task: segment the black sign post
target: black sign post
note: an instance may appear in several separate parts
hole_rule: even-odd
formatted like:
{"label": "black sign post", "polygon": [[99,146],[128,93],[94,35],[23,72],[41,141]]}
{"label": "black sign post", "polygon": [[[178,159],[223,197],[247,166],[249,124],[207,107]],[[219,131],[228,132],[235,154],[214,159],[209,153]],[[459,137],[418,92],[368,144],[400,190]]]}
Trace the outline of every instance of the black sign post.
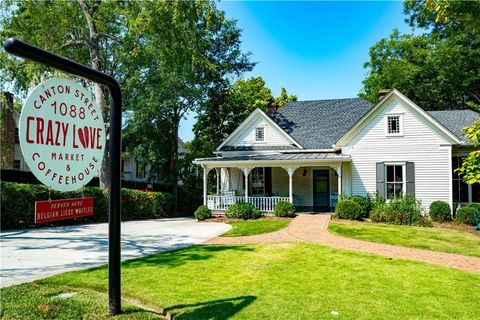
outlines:
{"label": "black sign post", "polygon": [[122,98],[121,90],[117,82],[113,77],[68,59],[39,48],[14,38],[8,38],[4,44],[4,49],[11,54],[34,61],[53,68],[88,79],[94,82],[102,84],[108,87],[111,96],[110,115],[109,147],[110,167],[109,219],[109,314],[114,315],[121,313],[121,287],[120,283],[121,241],[121,235],[120,174],[121,142]]}

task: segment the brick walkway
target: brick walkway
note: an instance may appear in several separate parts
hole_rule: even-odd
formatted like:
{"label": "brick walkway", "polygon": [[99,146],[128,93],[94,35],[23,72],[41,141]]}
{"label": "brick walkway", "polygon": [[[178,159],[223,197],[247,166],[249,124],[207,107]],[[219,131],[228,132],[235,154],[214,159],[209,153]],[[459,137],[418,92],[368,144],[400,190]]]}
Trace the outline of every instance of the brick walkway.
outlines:
{"label": "brick walkway", "polygon": [[415,260],[462,270],[471,272],[480,273],[480,258],[455,254],[426,250],[405,247],[371,242],[338,236],[328,232],[327,230],[330,219],[330,215],[298,215],[290,224],[286,229],[272,233],[253,236],[235,237],[219,237],[209,240],[204,244],[242,244],[268,242],[303,241],[337,248],[357,251],[381,255],[388,257]]}

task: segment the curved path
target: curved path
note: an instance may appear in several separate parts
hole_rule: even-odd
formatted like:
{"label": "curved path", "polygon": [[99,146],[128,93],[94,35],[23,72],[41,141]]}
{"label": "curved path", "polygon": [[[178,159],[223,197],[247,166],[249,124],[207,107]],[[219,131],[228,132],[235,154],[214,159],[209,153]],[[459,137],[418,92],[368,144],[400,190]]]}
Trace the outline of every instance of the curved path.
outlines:
{"label": "curved path", "polygon": [[381,255],[388,257],[406,259],[420,261],[476,273],[480,273],[480,258],[455,254],[419,249],[365,241],[348,238],[332,234],[327,231],[328,226],[330,219],[330,215],[299,215],[292,221],[288,227],[280,231],[262,235],[239,237],[217,237],[207,241],[203,244],[241,244],[267,242],[296,241],[303,241],[337,248],[357,251]]}

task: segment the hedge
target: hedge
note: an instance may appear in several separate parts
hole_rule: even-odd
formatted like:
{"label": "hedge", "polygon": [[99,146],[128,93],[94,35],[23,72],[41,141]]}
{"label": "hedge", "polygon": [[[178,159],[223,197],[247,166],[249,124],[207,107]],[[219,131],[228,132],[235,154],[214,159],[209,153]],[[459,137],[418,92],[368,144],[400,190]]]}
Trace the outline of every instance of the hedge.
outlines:
{"label": "hedge", "polygon": [[340,200],[337,204],[335,210],[335,216],[342,219],[358,220],[362,220],[362,209],[360,205],[354,201],[352,200]]}
{"label": "hedge", "polygon": [[[1,197],[1,209],[0,214],[1,228],[6,229],[32,227],[36,226],[34,223],[34,215],[35,201],[48,200],[49,196],[47,187],[43,185],[29,184],[24,184],[0,181]],[[173,209],[173,198],[169,193],[153,192],[146,192],[128,189],[121,189],[122,201],[122,221],[157,218],[169,215]],[[94,197],[94,216],[59,221],[41,224],[38,226],[63,225],[81,223],[108,222],[108,204],[107,197],[101,188],[95,187],[86,187],[72,192],[65,192],[51,191],[50,196],[51,200],[82,197]]]}
{"label": "hedge", "polygon": [[245,219],[243,220],[252,219],[256,219],[262,217],[263,215],[258,208],[256,208],[253,204],[249,203],[234,203],[228,207],[224,215],[228,218]]}

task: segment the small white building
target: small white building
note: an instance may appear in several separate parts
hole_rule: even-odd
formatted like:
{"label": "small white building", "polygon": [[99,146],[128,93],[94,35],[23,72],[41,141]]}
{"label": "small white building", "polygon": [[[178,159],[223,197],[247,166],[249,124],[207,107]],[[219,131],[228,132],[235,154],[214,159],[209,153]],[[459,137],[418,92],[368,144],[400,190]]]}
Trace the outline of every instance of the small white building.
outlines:
{"label": "small white building", "polygon": [[[216,157],[196,159],[195,163],[204,168],[204,202],[213,210],[223,211],[231,204],[237,202],[251,202],[264,212],[273,211],[275,203],[280,200],[287,200],[295,204],[298,210],[321,211],[333,211],[340,193],[347,196],[377,194],[384,198],[390,198],[398,194],[409,193],[421,201],[423,208],[427,208],[434,200],[444,200],[454,208],[460,204],[480,201],[480,188],[478,184],[468,185],[454,172],[472,147],[463,135],[462,129],[480,118],[480,114],[470,110],[430,111],[426,112],[398,91],[393,88],[375,105],[361,98],[291,102],[279,110],[272,110],[267,114],[257,108],[216,150]],[[217,194],[208,196],[206,186],[207,176],[210,170],[217,170]]]}

